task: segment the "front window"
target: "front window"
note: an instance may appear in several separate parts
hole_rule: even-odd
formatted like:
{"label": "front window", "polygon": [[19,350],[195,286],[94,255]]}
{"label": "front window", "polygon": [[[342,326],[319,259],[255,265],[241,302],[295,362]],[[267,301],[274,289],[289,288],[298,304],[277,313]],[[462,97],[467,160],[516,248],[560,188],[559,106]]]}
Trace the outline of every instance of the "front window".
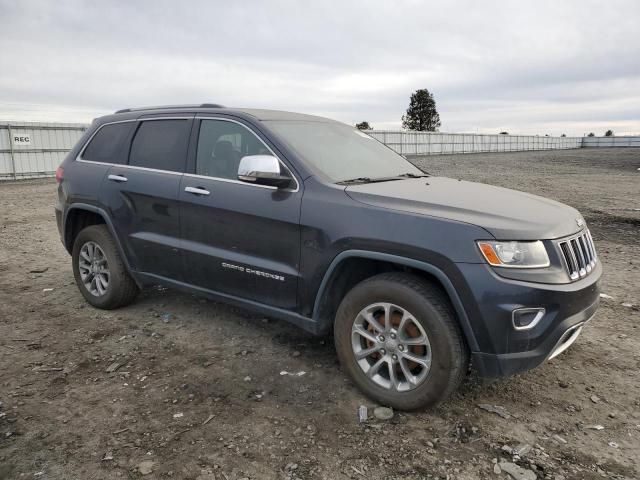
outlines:
{"label": "front window", "polygon": [[263,143],[251,132],[238,123],[221,120],[202,120],[200,128],[196,158],[196,174],[201,175],[226,179],[238,180],[238,168],[242,157],[253,155],[272,155]]}
{"label": "front window", "polygon": [[293,150],[307,163],[314,167],[335,183],[356,179],[376,179],[394,177],[401,175],[423,175],[423,173],[404,158],[373,138],[350,126],[335,122],[287,121],[268,120],[264,122]]}

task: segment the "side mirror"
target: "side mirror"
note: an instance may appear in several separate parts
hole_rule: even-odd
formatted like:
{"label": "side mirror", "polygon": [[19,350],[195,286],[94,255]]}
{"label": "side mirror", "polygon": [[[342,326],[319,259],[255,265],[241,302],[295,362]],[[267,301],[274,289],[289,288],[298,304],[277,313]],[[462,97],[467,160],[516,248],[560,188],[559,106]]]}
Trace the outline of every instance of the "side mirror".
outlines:
{"label": "side mirror", "polygon": [[249,183],[261,185],[271,186],[279,188],[287,188],[291,183],[291,178],[286,175],[281,175],[280,163],[276,157],[269,155],[250,155],[241,158],[238,170],[238,180]]}

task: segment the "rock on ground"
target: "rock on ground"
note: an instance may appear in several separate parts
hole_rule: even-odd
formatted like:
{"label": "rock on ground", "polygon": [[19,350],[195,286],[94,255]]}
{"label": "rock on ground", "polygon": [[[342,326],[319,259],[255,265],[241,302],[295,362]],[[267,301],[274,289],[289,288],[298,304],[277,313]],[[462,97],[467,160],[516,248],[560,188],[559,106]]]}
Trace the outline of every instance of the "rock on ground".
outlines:
{"label": "rock on ground", "polygon": [[515,480],[536,480],[537,476],[533,471],[526,469],[515,464],[510,462],[500,462],[499,466],[501,470],[507,473]]}

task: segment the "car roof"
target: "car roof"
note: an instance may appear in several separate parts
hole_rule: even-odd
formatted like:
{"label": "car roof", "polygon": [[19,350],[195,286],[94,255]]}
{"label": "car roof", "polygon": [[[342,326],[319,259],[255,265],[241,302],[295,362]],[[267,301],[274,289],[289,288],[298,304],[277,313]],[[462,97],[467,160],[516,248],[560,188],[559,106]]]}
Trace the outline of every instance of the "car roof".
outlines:
{"label": "car roof", "polygon": [[253,116],[259,120],[288,120],[305,121],[328,122],[336,122],[328,118],[312,115],[292,112],[275,110],[241,108],[236,110]]}
{"label": "car roof", "polygon": [[100,120],[109,121],[119,118],[136,118],[141,115],[156,114],[199,113],[219,113],[243,117],[250,116],[260,121],[275,120],[280,120],[318,122],[336,122],[333,120],[318,116],[285,111],[265,109],[239,108],[230,108],[217,104],[206,103],[195,105],[171,105],[135,108],[129,108],[116,111],[115,113],[101,118]]}

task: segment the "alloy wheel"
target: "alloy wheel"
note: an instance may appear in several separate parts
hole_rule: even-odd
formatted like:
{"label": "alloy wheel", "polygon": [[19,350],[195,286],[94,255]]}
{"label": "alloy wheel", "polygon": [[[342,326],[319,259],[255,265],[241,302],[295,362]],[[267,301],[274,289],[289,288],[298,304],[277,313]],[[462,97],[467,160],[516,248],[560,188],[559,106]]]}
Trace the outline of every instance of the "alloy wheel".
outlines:
{"label": "alloy wheel", "polygon": [[415,389],[425,381],[431,368],[432,352],[429,339],[423,327],[410,312],[399,306],[389,303],[376,303],[368,306],[360,311],[353,323],[351,341],[354,356],[358,364],[367,377],[381,388],[401,392]]}
{"label": "alloy wheel", "polygon": [[105,295],[108,291],[110,279],[110,273],[106,257],[104,252],[98,244],[92,241],[88,241],[80,249],[78,265],[81,280],[85,288],[93,295],[99,297]]}

